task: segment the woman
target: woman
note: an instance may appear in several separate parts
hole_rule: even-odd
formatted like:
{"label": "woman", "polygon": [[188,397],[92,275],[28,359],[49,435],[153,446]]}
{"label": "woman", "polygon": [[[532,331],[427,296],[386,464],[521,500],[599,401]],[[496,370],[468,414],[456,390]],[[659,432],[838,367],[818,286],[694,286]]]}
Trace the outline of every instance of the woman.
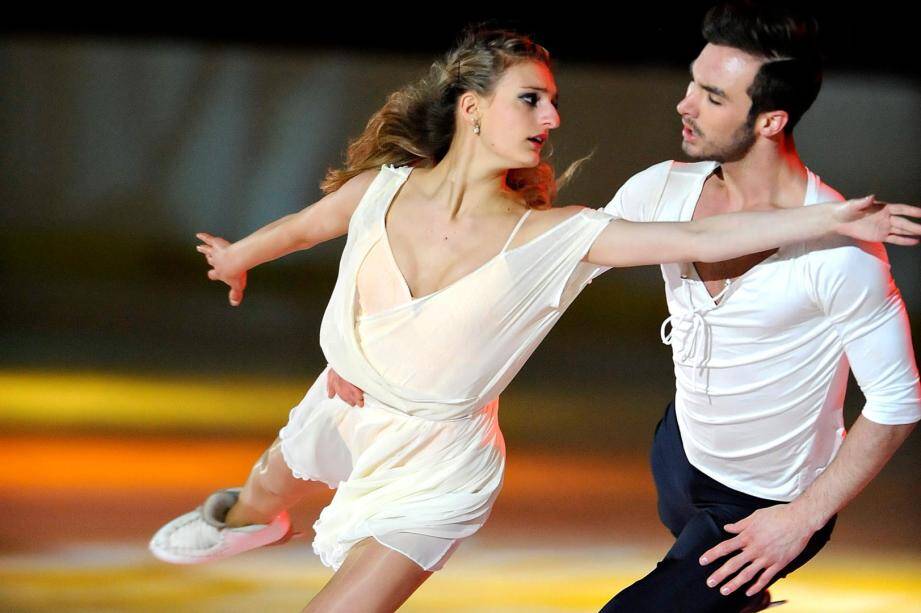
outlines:
{"label": "woman", "polygon": [[235,244],[200,233],[211,279],[229,284],[231,305],[240,305],[249,267],[348,233],[336,285],[321,326],[321,345],[330,366],[367,393],[363,409],[325,395],[329,367],[315,382],[240,490],[225,490],[212,495],[201,508],[166,524],[150,543],[155,555],[171,562],[188,563],[221,558],[286,538],[290,524],[286,509],[299,499],[311,478],[338,490],[315,524],[314,551],[337,572],[305,610],[395,610],[456,548],[485,522],[503,481],[504,445],[497,423],[497,398],[598,267],[638,265],[677,261],[719,261],[836,231],[866,239],[908,244],[921,227],[891,213],[921,214],[911,207],[876,207],[869,199],[776,212],[728,215],[685,224],[631,224],[582,207],[550,208],[555,190],[552,172],[539,156],[550,131],[559,126],[555,86],[546,51],[523,37],[502,31],[471,32],[424,80],[394,94],[350,148],[347,169],[331,173],[324,185],[328,195],[314,205],[279,220]]}

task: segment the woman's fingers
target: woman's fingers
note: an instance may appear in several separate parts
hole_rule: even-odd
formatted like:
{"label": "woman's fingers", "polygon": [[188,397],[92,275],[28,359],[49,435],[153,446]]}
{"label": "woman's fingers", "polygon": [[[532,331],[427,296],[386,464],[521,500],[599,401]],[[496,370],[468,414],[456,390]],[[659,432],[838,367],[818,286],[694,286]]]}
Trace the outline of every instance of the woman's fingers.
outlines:
{"label": "woman's fingers", "polygon": [[232,287],[229,292],[229,301],[230,305],[235,307],[240,305],[242,301],[243,297],[243,290],[241,289]]}
{"label": "woman's fingers", "polygon": [[206,260],[208,264],[213,266],[213,254],[210,247],[204,246],[199,246],[195,248],[205,256]]}
{"label": "woman's fingers", "polygon": [[887,207],[892,214],[897,215],[910,217],[921,218],[921,207],[903,204],[888,204]]}
{"label": "woman's fingers", "polygon": [[921,224],[909,220],[903,217],[893,216],[891,223],[894,232],[898,234],[907,235],[917,235],[921,234]]}
{"label": "woman's fingers", "polygon": [[211,235],[207,233],[202,232],[196,234],[196,239],[197,238],[211,247],[225,247],[231,244],[227,240],[221,237]]}
{"label": "woman's fingers", "polygon": [[861,211],[866,210],[872,207],[876,203],[874,195],[870,195],[863,197],[850,200],[856,210]]}
{"label": "woman's fingers", "polygon": [[196,246],[198,252],[204,254],[208,263],[212,268],[207,271],[207,278],[213,281],[222,281],[231,287],[228,293],[228,300],[231,306],[238,306],[242,303],[246,282],[246,274],[244,273],[233,278],[223,277],[215,266],[215,261],[219,263],[223,250],[231,243],[220,237],[216,237],[204,232],[198,232],[195,236],[204,243]]}
{"label": "woman's fingers", "polygon": [[904,246],[913,246],[918,244],[919,240],[916,238],[911,238],[893,234],[889,234],[886,238],[884,242],[897,245]]}

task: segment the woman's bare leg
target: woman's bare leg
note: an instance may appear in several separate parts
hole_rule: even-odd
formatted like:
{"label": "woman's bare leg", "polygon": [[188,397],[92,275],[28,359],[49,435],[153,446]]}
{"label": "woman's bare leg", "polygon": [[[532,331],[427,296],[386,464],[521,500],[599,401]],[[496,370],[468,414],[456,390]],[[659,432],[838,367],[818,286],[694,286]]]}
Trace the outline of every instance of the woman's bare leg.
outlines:
{"label": "woman's bare leg", "polygon": [[370,613],[391,613],[399,608],[422,584],[433,573],[423,569],[405,556],[379,543],[371,537],[353,547],[341,567],[324,587],[303,610],[303,613],[352,613],[358,611]]}
{"label": "woman's bare leg", "polygon": [[230,527],[237,527],[254,524],[269,524],[277,514],[293,505],[305,495],[311,486],[309,482],[294,476],[285,462],[281,452],[281,442],[277,438],[255,464],[242,490],[237,502],[229,511],[225,520]]}

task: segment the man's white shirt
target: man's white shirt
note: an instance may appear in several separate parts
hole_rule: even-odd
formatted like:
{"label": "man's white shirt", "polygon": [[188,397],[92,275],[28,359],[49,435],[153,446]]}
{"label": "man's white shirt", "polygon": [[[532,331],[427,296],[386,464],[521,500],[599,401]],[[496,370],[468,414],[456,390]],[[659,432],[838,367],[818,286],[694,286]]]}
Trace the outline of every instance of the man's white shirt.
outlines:
{"label": "man's white shirt", "polygon": [[[798,496],[832,461],[845,436],[842,411],[849,366],[868,401],[861,414],[876,423],[892,425],[921,421],[921,391],[904,304],[890,274],[884,245],[835,236],[784,247],[730,283],[716,298],[711,296],[691,263],[661,265],[670,317],[663,323],[662,341],[672,346],[676,381],[676,413],[687,458],[697,469],[733,489],[766,499],[789,501]],[[666,161],[629,178],[604,210],[629,221],[690,221],[705,181],[718,165],[713,162],[686,164]],[[804,205],[844,199],[810,171]]]}

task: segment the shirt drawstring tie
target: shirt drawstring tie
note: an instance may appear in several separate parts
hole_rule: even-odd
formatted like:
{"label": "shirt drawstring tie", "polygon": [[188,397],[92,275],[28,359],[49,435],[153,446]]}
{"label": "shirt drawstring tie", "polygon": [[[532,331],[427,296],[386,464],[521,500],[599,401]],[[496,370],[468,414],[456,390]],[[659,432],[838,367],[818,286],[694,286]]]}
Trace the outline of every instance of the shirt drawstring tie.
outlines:
{"label": "shirt drawstring tie", "polygon": [[[712,300],[713,304],[700,307],[695,306],[690,284],[685,274],[681,276],[689,310],[671,315],[664,320],[660,327],[660,337],[663,344],[673,347],[675,360],[680,363],[692,366],[693,379],[692,384],[694,391],[703,391],[709,400],[709,376],[705,376],[705,367],[710,358],[710,328],[704,316],[722,305],[722,299],[730,288],[732,282],[728,279],[725,286]],[[688,327],[688,332],[678,347],[673,345],[674,331],[679,327]],[[704,378],[703,390],[698,389],[699,378]],[[665,330],[671,323],[671,330]]]}

